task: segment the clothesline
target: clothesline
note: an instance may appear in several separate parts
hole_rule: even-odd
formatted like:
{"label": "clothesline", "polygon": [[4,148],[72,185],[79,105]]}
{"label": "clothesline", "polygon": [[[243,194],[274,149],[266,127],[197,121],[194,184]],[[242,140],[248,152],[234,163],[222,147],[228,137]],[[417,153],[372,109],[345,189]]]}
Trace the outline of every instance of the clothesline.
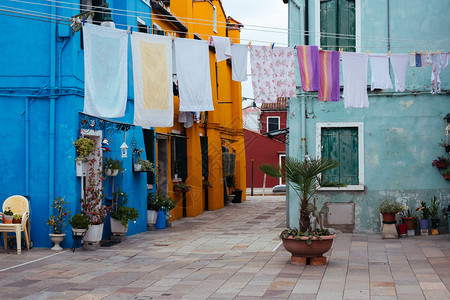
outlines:
{"label": "clothesline", "polygon": [[[374,40],[397,42],[396,41],[403,43],[409,42],[414,43],[420,42],[430,44],[430,43],[437,44],[450,45],[449,42],[403,39],[395,38],[379,37],[359,36],[347,34],[343,34],[320,32],[292,29],[279,28],[254,25],[247,25],[240,23],[240,24],[244,25],[244,29],[267,32],[280,33],[284,33],[288,32],[295,33],[301,33],[312,36],[333,37],[339,37],[343,39]],[[77,7],[70,7],[58,5],[37,3],[20,0],[9,0],[7,1],[22,3],[53,7],[54,7],[79,11],[79,6],[84,6],[93,9],[97,8],[102,9],[104,8],[100,6],[91,6],[80,4],[61,1],[51,1],[58,3],[72,5]],[[148,13],[136,11],[113,8],[108,8],[114,11],[125,12],[124,14],[114,13],[117,15],[129,17],[130,13],[139,14],[139,17],[149,19],[166,21],[165,15],[160,14]],[[202,25],[212,25],[213,20],[200,19],[196,18],[176,17],[180,20],[189,20],[184,22],[187,24]],[[216,27],[226,27],[227,22],[216,21]],[[247,27],[262,28],[280,30],[285,32],[281,32],[265,30],[252,29]],[[127,26],[127,24],[116,24],[119,25]],[[149,17],[145,17],[142,15],[149,15]],[[201,21],[201,23],[197,22],[191,22],[194,21]],[[132,26],[136,28],[138,26]],[[185,33],[184,31],[179,33]]]}

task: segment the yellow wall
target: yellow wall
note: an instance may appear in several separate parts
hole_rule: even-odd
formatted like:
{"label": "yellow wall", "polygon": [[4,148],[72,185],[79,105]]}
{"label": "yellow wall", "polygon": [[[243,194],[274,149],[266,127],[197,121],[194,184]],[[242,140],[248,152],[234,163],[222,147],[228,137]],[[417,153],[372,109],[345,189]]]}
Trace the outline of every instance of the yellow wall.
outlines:
{"label": "yellow wall", "polygon": [[[174,97],[175,120],[173,128],[155,128],[156,132],[171,133],[174,129],[187,135],[187,153],[188,177],[185,182],[192,187],[186,194],[186,216],[191,217],[199,215],[205,210],[205,192],[202,186],[202,162],[200,136],[208,136],[209,175],[208,180],[212,186],[207,190],[208,196],[208,210],[214,210],[224,208],[224,197],[223,193],[224,183],[222,172],[222,145],[227,146],[231,152],[236,152],[236,176],[237,188],[243,190],[242,197],[245,201],[245,153],[242,122],[241,87],[240,82],[231,81],[231,63],[224,61],[217,63],[214,51],[209,51],[211,81],[213,97],[214,111],[208,112],[208,118],[206,124],[195,122],[191,128],[184,129],[182,124],[177,123],[179,113],[178,108],[179,101],[178,97]],[[226,17],[218,0],[211,2],[216,6],[217,18],[217,35],[213,30],[212,22],[213,18],[213,7],[208,1],[194,2],[190,0],[171,1],[170,11],[189,29],[188,38],[193,38],[192,33],[196,33],[204,40],[208,40],[211,35],[226,36]],[[172,219],[177,219],[183,216],[182,195],[172,192],[173,182],[169,177],[169,196],[178,203],[172,212]],[[168,20],[154,20],[165,32],[176,30]],[[239,42],[240,31],[232,28],[227,31],[234,42]],[[171,167],[170,162],[170,144],[169,147],[169,168]],[[216,83],[216,64],[218,77]]]}

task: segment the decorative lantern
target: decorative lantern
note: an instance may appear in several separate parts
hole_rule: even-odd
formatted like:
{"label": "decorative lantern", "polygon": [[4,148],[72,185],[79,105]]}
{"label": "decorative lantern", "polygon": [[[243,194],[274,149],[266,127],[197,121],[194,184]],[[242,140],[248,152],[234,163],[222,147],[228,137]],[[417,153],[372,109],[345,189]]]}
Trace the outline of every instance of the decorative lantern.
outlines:
{"label": "decorative lantern", "polygon": [[126,158],[127,156],[127,151],[128,147],[126,143],[124,142],[126,141],[124,141],[120,148],[121,150],[121,156],[122,158]]}

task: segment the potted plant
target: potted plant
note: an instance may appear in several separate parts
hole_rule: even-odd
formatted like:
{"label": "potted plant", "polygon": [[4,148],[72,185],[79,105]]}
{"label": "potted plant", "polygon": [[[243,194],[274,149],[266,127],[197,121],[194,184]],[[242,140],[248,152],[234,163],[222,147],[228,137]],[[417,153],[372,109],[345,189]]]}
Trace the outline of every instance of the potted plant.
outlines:
{"label": "potted plant", "polygon": [[388,198],[384,198],[380,203],[379,206],[379,210],[383,217],[383,222],[395,222],[395,214],[401,211],[402,211],[402,204],[398,202],[393,199]]}
{"label": "potted plant", "polygon": [[74,236],[83,236],[88,228],[89,226],[89,222],[85,215],[81,214],[76,214],[68,221],[72,228],[72,232]]}
{"label": "potted plant", "polygon": [[190,191],[191,187],[185,183],[181,182],[177,183],[176,182],[173,186],[173,191],[176,193],[184,193]]}
{"label": "potted plant", "polygon": [[[291,259],[291,263],[303,265],[312,261],[316,264],[326,264],[326,258],[322,255],[331,248],[333,241],[337,236],[324,228],[312,228],[310,221],[311,212],[307,210],[312,198],[321,187],[342,187],[346,185],[322,179],[320,174],[325,171],[336,167],[340,164],[333,160],[322,158],[303,160],[290,157],[286,157],[284,168],[285,168],[285,174],[288,185],[293,189],[298,196],[300,201],[299,205],[300,209],[299,228],[289,228],[285,230],[280,234],[284,247],[292,254]],[[264,173],[270,176],[279,178],[283,176],[281,167],[277,165],[264,164],[257,167]]]}
{"label": "potted plant", "polygon": [[203,179],[202,184],[203,189],[213,188],[212,187],[212,185],[208,182],[210,181],[204,180]]}
{"label": "potted plant", "polygon": [[414,230],[414,218],[412,215],[411,210],[406,208],[406,204],[402,213],[402,223],[406,226],[406,230]]}
{"label": "potted plant", "polygon": [[151,172],[155,173],[156,171],[153,163],[148,160],[143,160],[143,159],[139,157],[136,161],[133,166],[133,171],[138,172]]}
{"label": "potted plant", "polygon": [[446,179],[450,179],[450,160],[442,156],[441,156],[432,161],[432,166],[435,166],[439,171],[442,176]]}
{"label": "potted plant", "polygon": [[235,196],[236,195],[232,194],[232,190],[236,187],[236,182],[235,177],[234,175],[230,175],[225,177],[228,191],[226,206],[227,205],[231,202],[232,202]]}
{"label": "potted plant", "polygon": [[18,213],[20,214],[14,214],[13,217],[13,224],[21,224],[22,220],[22,214]]}
{"label": "potted plant", "polygon": [[[416,209],[416,211],[421,211],[422,213],[422,217],[423,218],[419,219],[419,227],[421,231],[428,230],[429,226],[429,220],[430,212],[428,207],[427,206],[425,201],[421,201],[421,206]],[[424,233],[426,232],[422,232],[420,233]]]}
{"label": "potted plant", "polygon": [[176,204],[171,198],[166,195],[162,193],[157,193],[156,196],[155,209],[157,209],[158,210],[155,228],[160,229],[162,229],[166,227],[167,218],[170,218],[170,214],[172,209],[176,206]]}
{"label": "potted plant", "polygon": [[12,224],[13,220],[13,216],[14,214],[10,208],[11,207],[7,207],[5,211],[3,211],[3,215],[2,222],[6,224]]}
{"label": "potted plant", "polygon": [[135,221],[139,216],[137,209],[133,208],[127,206],[128,202],[128,197],[126,193],[119,188],[118,187],[117,192],[113,193],[113,202],[111,210],[111,230],[112,234],[118,236],[122,236],[126,234],[128,228],[128,224],[130,220]]}
{"label": "potted plant", "polygon": [[431,234],[433,235],[437,235],[440,221],[439,216],[440,206],[440,202],[438,201],[436,196],[433,196],[433,198],[431,198],[431,203],[429,207],[429,211],[431,219]]}
{"label": "potted plant", "polygon": [[86,161],[88,156],[93,152],[95,148],[95,144],[94,141],[88,138],[80,137],[72,144],[76,147],[77,155],[76,160],[75,158],[76,164],[76,175],[80,177],[81,176],[83,175],[83,162],[85,162]]}
{"label": "potted plant", "polygon": [[124,170],[122,167],[122,161],[118,159],[106,158],[105,157],[104,166],[103,164],[105,175],[107,176],[111,176],[111,177],[115,176],[120,172],[121,174]]}
{"label": "potted plant", "polygon": [[[88,161],[89,165],[87,177],[87,181],[85,189],[84,198],[81,199],[81,213],[86,216],[89,223],[89,227],[83,238],[83,243],[86,244],[98,245],[102,238],[103,228],[103,221],[107,214],[108,208],[103,203],[102,171],[102,162],[100,153],[99,149],[93,153],[92,157]],[[92,249],[96,249],[93,246]]]}
{"label": "potted plant", "polygon": [[65,236],[65,233],[63,233],[63,229],[66,225],[67,220],[70,218],[70,212],[67,208],[68,202],[60,196],[54,200],[52,206],[54,213],[55,214],[51,215],[47,221],[47,225],[49,225],[51,229],[52,233],[51,232],[50,237],[54,245],[51,250],[57,251],[62,250],[62,247],[59,245],[63,240]]}
{"label": "potted plant", "polygon": [[154,225],[156,222],[157,217],[157,213],[160,208],[160,206],[158,200],[158,193],[154,194],[152,193],[154,192],[149,192],[147,195],[147,224],[150,225]]}

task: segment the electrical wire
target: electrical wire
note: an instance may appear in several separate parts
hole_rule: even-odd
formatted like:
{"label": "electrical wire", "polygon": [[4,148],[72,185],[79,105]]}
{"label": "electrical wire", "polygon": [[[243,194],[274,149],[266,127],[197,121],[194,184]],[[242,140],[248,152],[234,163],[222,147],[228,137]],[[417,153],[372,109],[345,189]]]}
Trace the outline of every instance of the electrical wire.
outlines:
{"label": "electrical wire", "polygon": [[[65,4],[75,5],[78,8],[74,8],[65,6],[39,3],[35,3],[27,1],[17,0],[9,0],[7,1],[28,4],[32,4],[74,10],[80,11],[79,6],[83,6],[90,9],[96,9],[94,8],[104,9],[100,6],[91,6],[75,3],[60,1],[45,0]],[[395,46],[395,44],[406,44],[422,42],[429,44],[433,44],[437,47],[441,47],[445,45],[450,45],[450,42],[440,41],[413,40],[409,39],[399,39],[389,38],[390,42],[401,41],[393,44],[392,48],[402,49],[400,48],[412,48],[410,47],[405,47]],[[284,32],[269,30],[249,29],[249,30],[283,34],[287,32],[291,32],[303,33],[307,35],[313,35],[307,31],[291,29],[286,29],[273,27],[269,27],[253,25],[245,25],[243,26],[251,27],[273,29],[279,30]],[[359,36],[346,34],[341,34],[321,32],[313,32],[314,35],[322,37],[330,37],[342,39],[358,39]],[[114,11],[123,11],[129,13],[136,13],[142,18],[142,14],[149,15],[148,19],[153,20],[158,20],[167,21],[166,16],[162,15],[135,11],[121,10],[123,9],[108,8]],[[202,21],[202,23],[194,22],[184,22],[188,24],[203,25],[209,25],[213,21],[204,19],[186,18],[177,18],[180,20],[193,20]],[[29,10],[15,8],[13,9],[36,13],[35,15],[31,14],[30,15],[43,18],[45,17],[37,14],[51,15],[50,14]],[[365,39],[370,39],[386,41],[388,39],[384,37],[365,37]],[[355,46],[340,46],[328,45],[323,48],[337,47],[344,48],[355,48]],[[372,48],[385,49],[386,46],[372,46],[363,45],[367,48]],[[116,25],[129,26],[137,29],[138,25],[132,25],[115,23]],[[185,34],[187,32],[169,30],[166,32]],[[269,41],[262,41],[242,39],[241,40],[265,43],[269,43]],[[58,19],[56,20],[68,22],[69,18],[57,15],[56,16],[67,19]],[[200,36],[208,37],[211,35],[195,33]],[[129,16],[128,14],[121,14],[117,13],[114,15]],[[26,13],[17,11],[16,13],[27,15]],[[217,23],[228,24],[227,22],[222,22],[218,21]],[[276,43],[283,45],[290,45],[285,43]],[[226,27],[226,25],[218,25],[222,27]],[[164,17],[159,19],[158,16]],[[7,11],[11,13],[15,11]]]}

